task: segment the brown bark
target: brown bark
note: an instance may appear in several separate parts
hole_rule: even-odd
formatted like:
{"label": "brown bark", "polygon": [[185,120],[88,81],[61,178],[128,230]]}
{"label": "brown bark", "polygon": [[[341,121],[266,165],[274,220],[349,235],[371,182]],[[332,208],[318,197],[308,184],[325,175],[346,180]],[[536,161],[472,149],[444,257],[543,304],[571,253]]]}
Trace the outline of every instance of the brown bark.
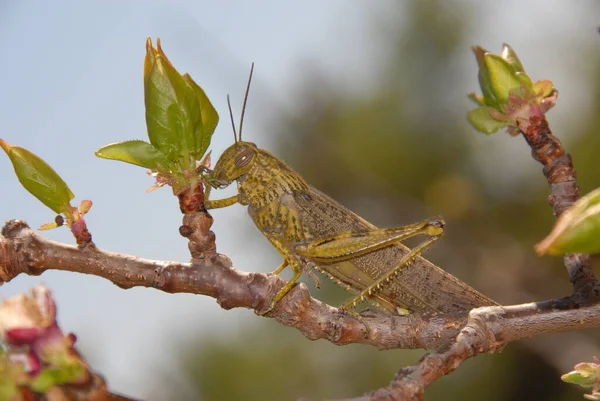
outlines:
{"label": "brown bark", "polygon": [[[520,126],[521,131],[532,152],[532,157],[543,165],[543,172],[550,187],[550,193],[548,201],[553,210],[554,216],[558,217],[576,201],[580,196],[579,190],[576,179],[576,174],[570,154],[566,153],[559,139],[552,134],[545,116],[541,114],[532,116],[527,123]],[[583,254],[569,254],[564,256],[564,262],[568,272],[575,294],[582,299],[598,294],[598,282],[591,268],[589,255]]]}

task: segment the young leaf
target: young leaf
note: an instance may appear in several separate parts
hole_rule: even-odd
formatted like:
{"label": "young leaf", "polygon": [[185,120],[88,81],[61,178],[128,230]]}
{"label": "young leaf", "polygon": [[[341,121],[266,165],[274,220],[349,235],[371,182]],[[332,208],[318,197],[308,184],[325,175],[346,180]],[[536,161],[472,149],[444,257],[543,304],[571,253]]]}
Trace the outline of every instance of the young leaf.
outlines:
{"label": "young leaf", "polygon": [[78,208],[79,213],[82,215],[84,215],[88,213],[92,206],[92,202],[89,200],[82,200]]}
{"label": "young leaf", "polygon": [[597,379],[597,375],[598,365],[593,363],[578,363],[574,368],[574,370],[568,373],[561,376],[561,380],[566,381],[564,382],[575,384],[585,388],[589,388],[593,387],[596,383]]}
{"label": "young leaf", "polygon": [[56,213],[66,213],[70,212],[70,200],[74,198],[73,194],[61,177],[44,161],[36,155],[26,149],[16,146],[11,145],[0,139],[0,146],[7,154],[13,166],[18,179],[24,188],[37,198],[45,205]]}
{"label": "young leaf", "polygon": [[511,90],[514,90],[520,88],[521,82],[516,75],[517,71],[505,60],[499,56],[492,54],[485,54],[485,62],[488,68],[490,77],[490,82],[495,96],[499,103],[503,103],[507,100]]}
{"label": "young leaf", "polygon": [[595,357],[595,363],[590,363],[586,362],[575,364],[574,370],[561,376],[561,380],[570,383],[578,385],[584,388],[592,388],[592,394],[584,394],[584,398],[591,400],[600,400],[600,374],[598,361]]}
{"label": "young leaf", "polygon": [[542,241],[536,245],[536,251],[540,254],[546,253],[556,255],[573,252],[590,253],[595,253],[600,252],[600,187],[580,199],[570,208],[560,216],[550,234]]}
{"label": "young leaf", "polygon": [[80,363],[73,362],[53,368],[45,368],[38,374],[34,378],[31,383],[31,390],[42,393],[47,391],[52,387],[58,385],[71,383],[78,384],[86,377],[86,372],[85,367]]}
{"label": "young leaf", "polygon": [[[185,170],[191,161],[189,155],[194,160],[201,158],[203,153],[198,154],[198,149],[207,148],[210,137],[204,138],[206,130],[202,115],[203,107],[202,100],[206,99],[204,92],[188,77],[182,76],[172,65],[162,50],[159,40],[156,49],[152,48],[151,42],[147,43],[147,55],[145,63],[145,70],[146,74],[144,78],[145,88],[146,120],[150,142],[165,154],[172,161],[179,160]],[[207,117],[209,121],[211,110],[207,109]]]}
{"label": "young leaf", "polygon": [[505,43],[503,46],[501,57],[509,63],[517,72],[524,73],[524,68],[522,64],[515,51],[509,45]]}
{"label": "young leaf", "polygon": [[523,72],[518,72],[517,71],[516,76],[522,84],[523,85],[527,88],[532,89],[533,87],[533,83],[531,79],[528,75]]}
{"label": "young leaf", "polygon": [[45,223],[38,227],[38,230],[43,231],[54,229],[59,227],[59,225],[55,222],[48,222],[50,223]]}
{"label": "young leaf", "polygon": [[215,130],[219,120],[218,114],[202,88],[195,83],[189,74],[185,73],[183,77],[190,87],[194,90],[196,98],[198,99],[200,106],[201,128],[195,132],[196,139],[195,141],[196,145],[194,159],[199,160],[204,154],[210,144],[211,137]]}
{"label": "young leaf", "polygon": [[533,89],[534,93],[538,94],[542,97],[546,97],[550,95],[554,89],[552,81],[546,80],[542,80],[538,81],[533,85]]}
{"label": "young leaf", "polygon": [[165,155],[150,144],[141,140],[130,140],[106,145],[97,150],[94,154],[98,157],[108,159],[117,160],[147,168],[151,170],[158,171],[162,169],[168,169],[170,164]]}
{"label": "young leaf", "polygon": [[[160,50],[149,49],[145,60],[152,59],[153,62],[145,62],[146,72],[144,79],[146,118],[148,136],[152,145],[164,153],[170,161],[176,161],[182,153],[182,139],[183,131],[188,124],[185,110],[179,109],[177,92],[185,91],[186,84],[165,56]],[[148,55],[153,53],[153,57]]]}
{"label": "young leaf", "polygon": [[479,106],[483,106],[485,105],[485,101],[483,97],[472,92],[467,94],[468,98],[473,102]]}
{"label": "young leaf", "polygon": [[472,49],[476,57],[477,62],[479,67],[478,76],[479,83],[483,94],[484,101],[486,106],[496,107],[498,103],[492,89],[489,69],[485,61],[485,57],[488,52],[483,48],[475,45]]}
{"label": "young leaf", "polygon": [[487,134],[491,134],[497,131],[504,126],[508,125],[508,123],[503,121],[499,121],[495,119],[490,116],[490,112],[491,108],[486,106],[481,106],[468,112],[467,120],[479,131]]}

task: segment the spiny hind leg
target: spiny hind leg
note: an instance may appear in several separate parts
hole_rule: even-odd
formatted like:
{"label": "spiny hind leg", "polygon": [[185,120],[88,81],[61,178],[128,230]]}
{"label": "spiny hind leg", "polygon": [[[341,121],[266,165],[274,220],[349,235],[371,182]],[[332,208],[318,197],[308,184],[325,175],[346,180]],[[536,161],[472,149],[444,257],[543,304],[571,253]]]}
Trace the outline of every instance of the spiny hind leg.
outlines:
{"label": "spiny hind leg", "polygon": [[[346,302],[340,307],[343,309],[347,309],[355,307],[360,302],[375,295],[389,280],[397,274],[417,257],[421,254],[443,235],[443,224],[441,221],[438,227],[440,231],[431,230],[433,235],[412,249],[405,255],[401,259],[396,267],[387,272],[374,282],[374,283]],[[407,310],[402,308],[397,308],[396,312],[401,315],[411,313]]]}
{"label": "spiny hind leg", "polygon": [[300,242],[294,246],[293,251],[304,258],[320,263],[329,264],[353,259],[359,256],[365,255],[416,235],[427,235],[433,237],[438,237],[442,235],[444,222],[440,219],[429,219],[418,223],[394,228],[377,228],[364,232],[344,232],[328,237],[321,237]]}
{"label": "spiny hind leg", "polygon": [[[408,252],[400,261],[396,267],[390,271],[385,273],[372,284],[363,290],[359,294],[342,305],[342,309],[349,309],[366,298],[375,298],[374,301],[381,302],[385,308],[400,314],[407,313],[406,309],[399,308],[375,294],[383,285],[434,242],[443,235],[444,221],[436,218],[425,220],[421,222],[396,228],[376,228],[366,232],[344,232],[328,237],[318,238],[300,243],[294,247],[294,251],[299,255],[317,263],[333,264],[345,261],[350,261],[355,258],[376,251],[413,236],[420,235],[428,235],[430,238]],[[365,274],[357,269],[354,274]]]}

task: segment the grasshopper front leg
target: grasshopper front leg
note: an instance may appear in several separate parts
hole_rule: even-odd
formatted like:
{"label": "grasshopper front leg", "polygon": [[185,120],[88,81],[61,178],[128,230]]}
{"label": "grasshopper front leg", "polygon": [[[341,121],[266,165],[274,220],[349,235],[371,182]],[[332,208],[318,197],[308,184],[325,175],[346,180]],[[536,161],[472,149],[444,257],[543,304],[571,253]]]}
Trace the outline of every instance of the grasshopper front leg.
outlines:
{"label": "grasshopper front leg", "polygon": [[[284,260],[280,266],[270,274],[276,275],[280,274],[289,264],[292,268],[293,272],[293,276],[280,291],[276,294],[268,308],[258,313],[260,316],[265,315],[274,309],[275,306],[293,287],[302,274],[302,267],[295,260],[290,264],[284,255]],[[239,202],[239,196],[235,195],[227,198],[216,200],[209,200],[209,198],[211,187],[207,186],[205,193],[205,206],[206,210],[226,207]],[[282,254],[285,255],[286,251],[275,244]]]}
{"label": "grasshopper front leg", "polygon": [[271,274],[277,275],[283,271],[288,265],[292,268],[293,274],[292,278],[288,281],[284,287],[280,289],[276,295],[273,298],[268,308],[262,311],[258,312],[258,315],[263,316],[267,314],[273,310],[278,302],[293,288],[295,284],[301,276],[303,271],[302,266],[295,261],[289,264],[284,257],[283,263],[274,271]]}
{"label": "grasshopper front leg", "polygon": [[[250,213],[254,220],[270,242],[283,257],[283,263],[270,274],[276,275],[280,274],[288,265],[292,268],[293,275],[286,285],[277,292],[268,308],[258,313],[260,315],[265,315],[272,311],[278,302],[290,291],[301,276],[304,269],[303,263],[298,255],[289,246],[290,243],[294,243],[309,236],[309,232],[302,226],[300,217],[297,210],[290,204],[288,195],[283,195],[278,202],[274,202],[267,205],[261,209],[250,209]],[[280,240],[282,235],[285,239],[284,241]]]}
{"label": "grasshopper front leg", "polygon": [[221,208],[229,206],[239,202],[239,197],[236,195],[227,198],[216,200],[209,200],[210,193],[212,187],[206,184],[204,198],[205,196],[204,205],[207,210]]}

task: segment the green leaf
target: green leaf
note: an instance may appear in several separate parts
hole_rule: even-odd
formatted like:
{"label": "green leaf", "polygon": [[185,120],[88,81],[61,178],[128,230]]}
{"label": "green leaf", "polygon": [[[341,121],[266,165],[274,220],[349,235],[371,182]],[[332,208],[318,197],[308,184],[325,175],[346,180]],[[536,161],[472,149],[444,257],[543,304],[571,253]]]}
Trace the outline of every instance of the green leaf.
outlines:
{"label": "green leaf", "polygon": [[588,375],[583,375],[576,371],[572,371],[568,373],[561,376],[561,380],[568,383],[575,384],[587,388],[592,387],[595,381],[595,376],[590,378]]}
{"label": "green leaf", "polygon": [[33,391],[43,393],[49,390],[51,387],[68,382],[68,374],[59,369],[44,368],[32,381],[31,384],[31,388]]}
{"label": "green leaf", "polygon": [[521,62],[516,53],[506,42],[503,46],[501,57],[509,63],[514,68],[516,72],[524,73],[524,68]]}
{"label": "green leaf", "polygon": [[540,254],[546,253],[556,255],[575,252],[586,253],[596,253],[600,252],[600,187],[582,198],[560,216],[550,234],[542,241],[536,245],[536,251]]}
{"label": "green leaf", "polygon": [[95,152],[96,157],[107,159],[117,160],[147,168],[155,171],[168,170],[171,164],[167,159],[163,153],[147,142],[140,140],[130,140],[111,144],[103,146]]}
{"label": "green leaf", "polygon": [[561,376],[561,380],[565,382],[575,384],[585,388],[589,388],[594,386],[596,384],[597,380],[598,369],[599,365],[592,363],[587,363],[583,362],[585,363],[580,363],[575,366],[573,371],[570,372]]}
{"label": "green leaf", "polygon": [[50,223],[45,223],[38,227],[38,230],[43,231],[54,229],[59,227],[59,225],[55,222],[48,222]]}
{"label": "green leaf", "polygon": [[165,59],[159,55],[153,65],[149,74],[145,76],[145,94],[146,120],[149,138],[152,145],[164,153],[170,161],[175,161],[185,152],[184,145],[184,133],[192,130],[189,117],[186,113],[186,108],[179,107],[180,98],[185,98],[185,94],[187,85],[183,79]]}
{"label": "green leaf", "polygon": [[521,82],[516,75],[517,71],[505,60],[497,55],[487,53],[485,56],[485,62],[489,70],[490,82],[493,92],[499,104],[505,103],[509,96],[511,90],[515,90],[521,88]]}
{"label": "green leaf", "polygon": [[44,161],[36,155],[26,149],[16,146],[11,145],[0,139],[0,146],[7,154],[12,163],[18,179],[24,188],[37,198],[45,205],[56,213],[70,213],[70,200],[74,198],[73,194],[61,177]]}
{"label": "green leaf", "polygon": [[82,363],[75,361],[71,361],[60,365],[55,368],[45,368],[35,377],[31,383],[31,389],[34,391],[43,393],[55,385],[68,384],[79,384],[86,379],[86,368]]}
{"label": "green leaf", "polygon": [[548,80],[538,80],[533,86],[533,90],[536,95],[540,95],[543,98],[548,96],[552,93],[554,89],[552,81]]}
{"label": "green leaf", "polygon": [[195,83],[189,74],[185,73],[182,77],[194,91],[200,105],[201,129],[196,131],[196,147],[194,153],[194,160],[200,160],[210,145],[211,138],[218,123],[220,117],[202,88]]}
{"label": "green leaf", "polygon": [[149,138],[152,145],[164,153],[169,160],[179,163],[182,170],[188,169],[193,162],[201,158],[210,144],[210,139],[218,121],[218,115],[204,92],[191,78],[188,74],[182,75],[175,69],[162,50],[158,40],[156,50],[148,40],[144,79],[145,89],[146,119]]}
{"label": "green leaf", "polygon": [[516,76],[521,83],[523,85],[527,88],[529,89],[533,89],[533,83],[531,79],[526,73],[522,72],[518,72],[517,71]]}
{"label": "green leaf", "polygon": [[55,377],[55,370],[48,369],[46,368],[41,371],[31,382],[31,390],[38,392],[43,393],[58,383]]}
{"label": "green leaf", "polygon": [[472,92],[467,94],[468,98],[472,101],[479,106],[481,106],[485,105],[485,101],[483,97],[484,96],[477,95],[474,93]]}
{"label": "green leaf", "polygon": [[486,134],[491,134],[510,124],[504,121],[499,121],[495,119],[490,116],[490,112],[491,108],[486,106],[482,106],[469,111],[467,118],[468,120],[477,130]]}
{"label": "green leaf", "polygon": [[489,69],[485,62],[485,55],[489,53],[483,48],[475,45],[472,49],[476,57],[478,64],[479,68],[478,77],[480,87],[482,91],[483,97],[486,105],[492,107],[498,107],[498,102],[494,94],[493,89],[491,85],[491,81]]}

